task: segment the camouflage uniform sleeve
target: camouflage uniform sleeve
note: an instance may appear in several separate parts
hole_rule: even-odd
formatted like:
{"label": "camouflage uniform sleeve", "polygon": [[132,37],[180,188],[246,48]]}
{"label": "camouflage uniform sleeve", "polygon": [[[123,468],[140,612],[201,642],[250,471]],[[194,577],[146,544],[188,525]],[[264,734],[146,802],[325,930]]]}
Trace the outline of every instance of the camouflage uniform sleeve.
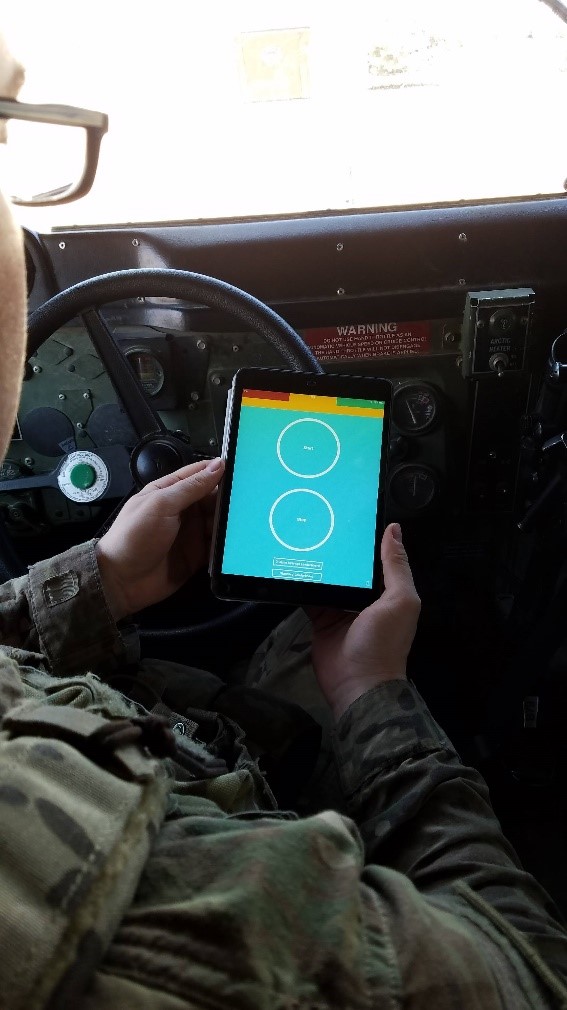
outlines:
{"label": "camouflage uniform sleeve", "polygon": [[390,867],[405,874],[422,895],[435,902],[451,901],[463,885],[529,939],[540,956],[554,970],[567,977],[567,937],[560,923],[562,918],[547,894],[521,866],[515,851],[505,838],[491,806],[487,785],[475,769],[464,766],[443,730],[438,726],[415,687],[404,680],[388,682],[366,693],[343,714],[334,732],[334,745],[349,813],[358,826],[364,841],[366,862]]}
{"label": "camouflage uniform sleeve", "polygon": [[107,669],[131,659],[126,653],[131,646],[121,634],[111,614],[104,594],[95,553],[95,539],[31,566],[27,575],[0,585],[0,645],[13,648],[16,661],[26,664],[27,658],[21,651],[42,654],[47,670],[57,677],[88,670]]}

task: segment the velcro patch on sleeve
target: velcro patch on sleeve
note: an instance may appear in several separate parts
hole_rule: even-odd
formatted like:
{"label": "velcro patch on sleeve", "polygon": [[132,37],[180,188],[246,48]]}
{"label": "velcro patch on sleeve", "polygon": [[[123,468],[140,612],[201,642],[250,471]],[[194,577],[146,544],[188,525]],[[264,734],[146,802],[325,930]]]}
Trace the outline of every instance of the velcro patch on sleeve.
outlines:
{"label": "velcro patch on sleeve", "polygon": [[43,585],[43,596],[47,606],[53,607],[68,601],[77,595],[79,591],[79,581],[77,573],[73,572],[66,572],[50,578],[45,581]]}

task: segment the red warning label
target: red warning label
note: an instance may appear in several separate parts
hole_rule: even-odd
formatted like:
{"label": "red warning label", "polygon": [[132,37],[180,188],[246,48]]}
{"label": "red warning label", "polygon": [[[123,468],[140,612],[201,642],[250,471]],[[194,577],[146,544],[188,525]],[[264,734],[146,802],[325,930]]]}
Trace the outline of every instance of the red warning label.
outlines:
{"label": "red warning label", "polygon": [[431,323],[426,321],[388,322],[349,324],[330,327],[313,328],[302,331],[303,337],[317,358],[323,360],[375,358],[390,356],[411,356],[427,353],[431,347]]}

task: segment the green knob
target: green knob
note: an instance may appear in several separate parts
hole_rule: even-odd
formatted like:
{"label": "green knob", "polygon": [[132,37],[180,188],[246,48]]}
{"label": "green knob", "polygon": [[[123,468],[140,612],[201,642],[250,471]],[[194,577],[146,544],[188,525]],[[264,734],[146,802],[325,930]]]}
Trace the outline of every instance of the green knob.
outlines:
{"label": "green knob", "polygon": [[74,466],[70,473],[70,480],[72,485],[79,489],[85,490],[93,486],[97,478],[96,471],[91,465],[85,463],[81,463]]}

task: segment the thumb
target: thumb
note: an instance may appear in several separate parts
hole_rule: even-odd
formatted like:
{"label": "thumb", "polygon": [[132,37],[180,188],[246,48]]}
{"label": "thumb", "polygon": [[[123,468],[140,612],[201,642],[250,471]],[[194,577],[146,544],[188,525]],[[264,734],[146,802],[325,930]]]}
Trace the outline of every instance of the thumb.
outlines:
{"label": "thumb", "polygon": [[180,513],[190,506],[211,494],[219,482],[224,472],[224,461],[218,458],[208,462],[205,467],[194,465],[186,470],[193,471],[185,474],[179,470],[177,480],[158,490],[160,502],[167,513],[171,515]]}
{"label": "thumb", "polygon": [[398,523],[392,523],[386,529],[383,536],[381,546],[381,558],[383,567],[385,592],[388,596],[405,597],[411,595],[417,597],[411,569],[402,540],[401,529]]}

